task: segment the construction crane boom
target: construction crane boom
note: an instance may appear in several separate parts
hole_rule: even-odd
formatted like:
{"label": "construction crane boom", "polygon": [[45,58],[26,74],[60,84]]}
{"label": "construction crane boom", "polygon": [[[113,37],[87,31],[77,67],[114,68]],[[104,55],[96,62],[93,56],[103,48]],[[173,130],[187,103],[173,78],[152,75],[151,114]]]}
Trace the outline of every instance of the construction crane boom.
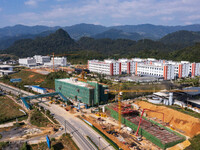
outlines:
{"label": "construction crane boom", "polygon": [[[129,92],[160,92],[160,90],[121,90],[121,85],[120,83],[119,90],[111,90],[107,89],[104,91],[106,95],[109,92],[114,93],[118,93],[118,114],[119,128],[119,132],[121,129],[121,102],[123,91],[124,93]],[[145,110],[154,112],[159,113],[161,113],[163,116],[163,123],[164,121],[164,113],[156,111],[155,111],[148,109],[144,108],[146,109],[143,109],[140,119],[136,134],[137,137],[138,135],[138,134],[140,126],[142,120],[142,116],[143,116]],[[167,92],[195,92],[198,90],[167,90]]]}
{"label": "construction crane boom", "polygon": [[54,57],[57,56],[64,56],[75,55],[79,55],[77,54],[55,54],[54,52],[50,55],[47,56],[52,56],[53,58],[53,72],[55,72],[55,66]]}
{"label": "construction crane boom", "polygon": [[142,118],[145,110],[154,112],[159,113],[161,113],[163,116],[162,122],[163,121],[164,123],[164,114],[165,113],[156,111],[149,109],[145,108],[144,110],[143,108],[142,114],[141,114],[138,126],[136,133],[136,136],[138,136],[138,134],[141,122],[142,122]]}
{"label": "construction crane boom", "polygon": [[[161,92],[161,90],[117,90],[119,91],[115,90],[111,89],[112,90],[108,89],[104,92],[117,93],[121,92],[124,93],[139,92]],[[166,92],[198,92],[198,90],[166,90]]]}

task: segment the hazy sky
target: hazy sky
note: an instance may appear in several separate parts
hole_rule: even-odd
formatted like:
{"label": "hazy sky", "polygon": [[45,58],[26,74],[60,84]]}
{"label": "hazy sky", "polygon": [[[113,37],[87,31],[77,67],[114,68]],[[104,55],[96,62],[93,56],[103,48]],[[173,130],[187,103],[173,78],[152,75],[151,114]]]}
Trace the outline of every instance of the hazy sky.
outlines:
{"label": "hazy sky", "polygon": [[200,0],[0,0],[0,27],[11,26],[16,24],[31,25],[63,26],[67,26],[81,23],[85,23],[98,24],[108,26],[129,24],[130,25],[143,24],[147,23],[159,25],[177,25],[200,24]]}

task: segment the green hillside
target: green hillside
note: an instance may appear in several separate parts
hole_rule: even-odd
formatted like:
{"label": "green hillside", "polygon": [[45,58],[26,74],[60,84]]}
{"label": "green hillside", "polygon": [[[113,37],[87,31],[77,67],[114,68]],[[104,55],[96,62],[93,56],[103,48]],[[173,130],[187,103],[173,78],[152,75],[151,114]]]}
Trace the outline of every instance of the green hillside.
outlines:
{"label": "green hillside", "polygon": [[179,60],[179,59],[191,61],[199,61],[199,43],[191,47],[183,48],[187,46],[182,45],[184,44],[178,43],[179,44],[168,42],[171,44],[165,44],[159,41],[155,41],[147,39],[136,41],[131,40],[127,39],[118,39],[114,40],[110,39],[93,39],[95,38],[84,37],[77,41],[74,41],[68,34],[68,33],[61,29],[60,29],[53,33],[47,36],[34,39],[28,39],[20,40],[16,42],[10,47],[2,52],[3,53],[11,54],[15,55],[19,57],[26,57],[36,55],[47,55],[53,52],[56,54],[61,54],[72,53],[78,55],[68,56],[68,60],[74,63],[87,63],[87,59],[95,59],[116,58],[114,59],[125,57],[129,58],[134,57],[142,57],[140,58],[153,57],[159,59],[166,59]]}
{"label": "green hillside", "polygon": [[161,42],[165,44],[171,44],[184,45],[182,46],[188,45],[186,46],[192,45],[197,42],[200,42],[200,32],[185,31],[183,30],[181,31],[179,31],[171,33],[167,35],[160,39]]}
{"label": "green hillside", "polygon": [[48,35],[50,36],[43,37],[39,37],[35,39],[26,39],[17,41],[10,47],[4,51],[6,53],[13,54],[20,57],[24,57],[31,56],[39,54],[44,55],[50,54],[53,52],[61,53],[66,52],[66,53],[74,50],[74,48],[78,48],[78,46],[75,42],[68,34],[68,33],[61,29],[60,29],[55,32],[55,33]]}

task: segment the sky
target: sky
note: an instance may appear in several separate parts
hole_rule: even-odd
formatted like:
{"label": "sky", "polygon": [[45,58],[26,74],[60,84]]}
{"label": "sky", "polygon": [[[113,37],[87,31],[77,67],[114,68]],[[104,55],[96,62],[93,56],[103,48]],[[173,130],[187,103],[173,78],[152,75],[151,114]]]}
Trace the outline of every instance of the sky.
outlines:
{"label": "sky", "polygon": [[144,24],[148,23],[158,25],[167,25],[172,26],[177,25],[181,25],[200,24],[200,0],[0,0],[0,27],[11,26],[18,24],[21,24],[31,26],[35,25],[58,26],[70,26],[76,24],[85,23],[108,26],[125,25],[131,25]]}

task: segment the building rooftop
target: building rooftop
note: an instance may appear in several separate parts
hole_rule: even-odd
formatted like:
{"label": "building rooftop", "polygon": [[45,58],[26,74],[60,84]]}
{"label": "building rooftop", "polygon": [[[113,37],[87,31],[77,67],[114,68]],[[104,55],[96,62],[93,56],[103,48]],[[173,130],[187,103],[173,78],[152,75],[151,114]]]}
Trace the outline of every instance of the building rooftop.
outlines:
{"label": "building rooftop", "polygon": [[84,87],[86,87],[90,89],[94,89],[94,87],[89,84],[85,82],[78,81],[78,79],[76,78],[67,78],[63,79],[57,79],[57,81],[65,82],[68,83],[79,86]]}
{"label": "building rooftop", "polygon": [[42,90],[46,90],[47,89],[37,86],[33,86],[31,87],[37,88]]}
{"label": "building rooftop", "polygon": [[157,92],[152,94],[163,97],[168,97],[169,95],[169,93],[167,92]]}
{"label": "building rooftop", "polygon": [[190,102],[200,105],[200,100],[187,100]]}
{"label": "building rooftop", "polygon": [[10,68],[14,66],[8,65],[0,65],[0,68]]}
{"label": "building rooftop", "polygon": [[16,71],[6,70],[1,70],[0,68],[0,72],[9,73],[14,73]]}
{"label": "building rooftop", "polygon": [[[200,93],[200,87],[188,87],[190,88],[185,88],[182,90],[186,90],[185,93],[187,93],[189,95],[196,96],[194,95],[199,95]],[[192,90],[190,91],[186,91],[188,90]]]}

